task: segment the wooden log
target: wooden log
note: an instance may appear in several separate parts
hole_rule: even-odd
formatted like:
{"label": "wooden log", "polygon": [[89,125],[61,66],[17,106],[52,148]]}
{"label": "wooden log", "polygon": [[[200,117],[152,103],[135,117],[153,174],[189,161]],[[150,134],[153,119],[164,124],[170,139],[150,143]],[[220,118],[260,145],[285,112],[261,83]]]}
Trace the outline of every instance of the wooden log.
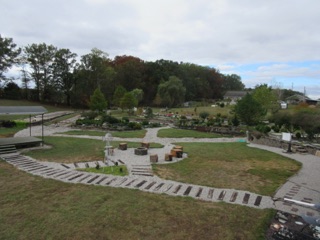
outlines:
{"label": "wooden log", "polygon": [[150,144],[147,142],[141,142],[141,147],[148,148],[149,150]]}
{"label": "wooden log", "polygon": [[154,155],[150,155],[150,162],[153,163],[159,162],[158,161],[158,155],[156,154],[152,154]]}
{"label": "wooden log", "polygon": [[127,150],[127,143],[119,143],[119,149],[122,150]]}
{"label": "wooden log", "polygon": [[165,154],[165,161],[172,161],[172,156],[173,158],[172,154]]}

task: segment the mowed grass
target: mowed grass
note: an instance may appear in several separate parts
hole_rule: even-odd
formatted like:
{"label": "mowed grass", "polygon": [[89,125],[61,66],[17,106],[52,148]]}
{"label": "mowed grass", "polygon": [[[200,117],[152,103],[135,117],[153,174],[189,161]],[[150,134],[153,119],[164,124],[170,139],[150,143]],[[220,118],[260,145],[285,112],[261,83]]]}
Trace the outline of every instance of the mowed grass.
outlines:
{"label": "mowed grass", "polygon": [[188,153],[188,158],[177,163],[161,165],[153,165],[154,172],[161,177],[167,179],[219,188],[227,188],[232,189],[245,190],[264,195],[273,195],[280,185],[285,183],[288,178],[297,172],[300,168],[301,164],[288,158],[266,151],[249,147],[244,143],[176,143],[183,146],[184,151]]}
{"label": "mowed grass", "polygon": [[70,184],[27,174],[0,160],[0,239],[75,239],[79,240],[86,239],[175,239],[222,239],[226,240],[241,239],[249,240],[264,239],[264,235],[274,211],[270,210],[262,210],[224,203],[203,202],[195,199],[148,193],[138,190],[77,184]]}
{"label": "mowed grass", "polygon": [[[111,133],[112,137],[127,138],[144,138],[147,131],[145,130],[137,130],[135,131],[124,131],[118,132],[112,131],[108,132]],[[78,135],[97,136],[105,136],[107,132],[108,131],[82,130],[74,130],[70,131],[64,132],[61,134],[72,135]]]}
{"label": "mowed grass", "polygon": [[[103,160],[105,155],[104,151],[106,143],[101,140],[89,139],[85,138],[65,137],[45,137],[44,141],[46,145],[51,146],[51,148],[44,148],[26,152],[27,153],[24,154],[41,161],[46,161],[66,163],[93,161]],[[126,142],[129,149],[142,146],[140,142]],[[164,146],[157,143],[150,143],[150,148],[160,148]],[[121,143],[126,141],[112,141],[111,143],[114,148],[118,147],[120,142]]]}
{"label": "mowed grass", "polygon": [[217,138],[222,137],[221,135],[212,133],[201,132],[193,130],[177,129],[171,128],[169,129],[160,129],[158,132],[157,136],[163,138],[188,138],[186,137],[195,138]]}

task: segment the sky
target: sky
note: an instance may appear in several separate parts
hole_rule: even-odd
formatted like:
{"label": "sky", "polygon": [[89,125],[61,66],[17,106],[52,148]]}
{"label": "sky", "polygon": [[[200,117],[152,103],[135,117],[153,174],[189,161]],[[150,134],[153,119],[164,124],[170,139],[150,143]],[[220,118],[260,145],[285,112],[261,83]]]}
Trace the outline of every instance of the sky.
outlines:
{"label": "sky", "polygon": [[192,63],[216,68],[223,74],[238,74],[246,86],[252,88],[260,84],[267,84],[273,87],[279,87],[302,92],[306,91],[307,96],[316,99],[320,98],[320,0],[196,0],[50,0],[0,0],[1,11],[0,18],[0,33],[2,37],[13,38],[14,43],[21,47],[37,43],[51,44],[59,48],[67,48],[80,56],[89,53],[92,48],[97,48],[109,54],[110,58],[120,55],[132,55],[146,61],[153,61],[161,59]]}

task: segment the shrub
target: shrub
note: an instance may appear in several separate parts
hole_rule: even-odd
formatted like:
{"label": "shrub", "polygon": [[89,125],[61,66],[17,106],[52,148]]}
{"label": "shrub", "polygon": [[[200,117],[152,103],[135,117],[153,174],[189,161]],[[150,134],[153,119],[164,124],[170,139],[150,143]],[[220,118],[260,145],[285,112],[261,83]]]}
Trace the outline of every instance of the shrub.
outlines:
{"label": "shrub", "polygon": [[149,125],[149,121],[145,120],[143,120],[141,124],[144,126],[145,126]]}
{"label": "shrub", "polygon": [[296,132],[295,136],[296,136],[297,139],[301,139],[301,137],[302,137],[300,132]]}
{"label": "shrub", "polygon": [[134,130],[138,130],[142,129],[142,128],[141,124],[134,122],[129,122],[128,125],[128,127]]}
{"label": "shrub", "polygon": [[12,128],[17,126],[16,122],[8,120],[8,121],[5,120],[1,122],[0,126],[6,128]]}
{"label": "shrub", "polygon": [[279,126],[275,125],[270,128],[275,132],[278,133],[280,132],[280,130]]}
{"label": "shrub", "polygon": [[87,119],[95,119],[98,115],[98,113],[93,111],[89,111],[91,112],[85,112],[81,114],[81,116]]}
{"label": "shrub", "polygon": [[106,122],[111,124],[115,124],[120,123],[120,120],[112,116],[107,114],[103,114],[102,117],[102,122]]}
{"label": "shrub", "polygon": [[258,131],[266,134],[271,131],[271,128],[269,126],[262,124],[260,124],[258,125],[254,128]]}
{"label": "shrub", "polygon": [[205,119],[209,116],[209,113],[205,111],[201,112],[200,111],[199,116],[200,118]]}

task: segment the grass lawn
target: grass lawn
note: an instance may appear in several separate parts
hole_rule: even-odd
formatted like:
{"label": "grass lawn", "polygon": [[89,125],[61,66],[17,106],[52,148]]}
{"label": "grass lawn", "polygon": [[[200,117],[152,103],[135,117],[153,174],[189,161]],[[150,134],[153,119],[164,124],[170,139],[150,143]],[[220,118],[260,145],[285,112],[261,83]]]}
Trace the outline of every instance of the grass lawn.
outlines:
{"label": "grass lawn", "polygon": [[0,138],[13,137],[15,133],[24,129],[27,127],[25,122],[17,121],[16,122],[16,126],[12,128],[0,128]]}
{"label": "grass lawn", "polygon": [[100,169],[92,168],[76,169],[79,171],[91,172],[92,173],[109,174],[119,176],[124,176],[128,175],[128,173],[127,169],[125,165],[120,165],[122,166],[111,166],[107,167],[105,166],[98,168]]}
{"label": "grass lawn", "polygon": [[224,203],[211,203],[187,198],[148,193],[137,190],[77,184],[70,184],[27,174],[0,160],[0,239],[75,239],[79,240],[86,239],[175,239],[222,239],[226,240],[243,239],[247,240],[265,239],[264,235],[274,211],[270,210],[262,210]]}
{"label": "grass lawn", "polygon": [[222,137],[221,135],[213,133],[199,132],[199,131],[180,129],[175,129],[172,128],[168,129],[160,129],[158,132],[158,137],[167,138],[183,138],[187,137],[194,138],[217,138]]}
{"label": "grass lawn", "polygon": [[[24,154],[42,161],[49,161],[65,163],[69,163],[89,161],[96,161],[104,159],[104,149],[106,143],[101,140],[88,139],[84,138],[60,137],[45,137],[44,140],[46,145],[50,145],[54,147],[47,149],[42,149],[30,151]],[[129,148],[135,148],[141,146],[141,142],[127,142]],[[150,148],[160,148],[164,146],[157,143],[150,143]],[[120,141],[112,141],[112,144],[116,149],[119,145]]]}
{"label": "grass lawn", "polygon": [[163,178],[184,182],[221,188],[226,188],[250,191],[264,195],[273,195],[279,186],[283,184],[286,180],[300,169],[301,164],[297,162],[270,152],[258,149],[247,147],[245,143],[176,143],[184,147],[184,151],[188,153],[188,158],[180,162],[171,164],[159,165],[153,165],[154,172],[159,176]]}
{"label": "grass lawn", "polygon": [[[110,132],[111,133],[113,137],[126,138],[144,138],[147,131],[145,130],[135,130],[137,131],[132,131]],[[71,130],[73,131],[68,131],[63,133],[63,134],[72,135],[80,135],[97,136],[104,136],[106,135],[106,131],[99,131],[81,130]]]}

